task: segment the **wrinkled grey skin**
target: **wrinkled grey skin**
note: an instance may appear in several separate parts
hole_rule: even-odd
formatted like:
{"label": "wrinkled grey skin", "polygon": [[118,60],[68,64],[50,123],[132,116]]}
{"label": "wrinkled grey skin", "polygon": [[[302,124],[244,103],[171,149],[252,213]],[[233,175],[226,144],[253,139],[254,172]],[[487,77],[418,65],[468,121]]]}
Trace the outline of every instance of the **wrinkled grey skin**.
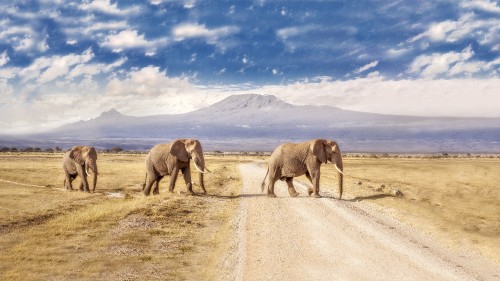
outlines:
{"label": "wrinkled grey skin", "polygon": [[98,171],[96,162],[97,160],[97,153],[94,147],[90,146],[74,146],[70,151],[66,152],[63,158],[62,164],[65,175],[64,186],[69,190],[73,190],[72,181],[79,175],[81,179],[81,182],[79,188],[80,191],[90,192],[87,178],[89,169],[93,174],[93,183],[92,192],[94,192],[96,187]]}
{"label": "wrinkled grey skin", "polygon": [[[179,171],[182,171],[188,192],[193,195],[194,193],[192,187],[190,162],[191,158],[201,170],[205,173],[205,162],[202,147],[199,141],[195,139],[179,139],[167,144],[158,144],[153,147],[146,157],[146,177],[143,186],[144,195],[149,196],[151,191],[152,185],[154,184],[153,194],[159,194],[159,183],[164,176],[171,175],[169,187],[169,191],[173,193]],[[206,192],[204,182],[203,173],[199,173],[199,181],[204,194]]]}
{"label": "wrinkled grey skin", "polygon": [[[338,144],[332,140],[316,139],[307,142],[295,144],[296,143],[289,143],[283,144],[276,148],[271,155],[269,160],[267,172],[261,186],[263,192],[265,185],[265,180],[269,174],[267,187],[269,197],[276,197],[274,193],[274,185],[277,180],[283,180],[287,182],[289,195],[295,198],[298,194],[293,185],[293,178],[305,174],[314,186],[308,190],[309,195],[313,194],[314,197],[321,197],[319,193],[320,171],[321,164],[326,163],[329,161],[336,164],[339,169],[343,172],[343,167],[342,156]],[[339,200],[342,196],[343,186],[343,175],[339,173]]]}

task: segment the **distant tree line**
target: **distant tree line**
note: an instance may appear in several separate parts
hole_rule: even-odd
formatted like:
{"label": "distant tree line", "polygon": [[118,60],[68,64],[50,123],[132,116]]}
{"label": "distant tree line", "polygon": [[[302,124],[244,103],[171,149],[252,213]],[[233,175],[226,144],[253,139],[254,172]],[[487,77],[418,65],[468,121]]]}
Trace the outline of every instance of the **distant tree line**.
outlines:
{"label": "distant tree line", "polygon": [[[61,152],[64,150],[57,146],[54,148],[47,148],[43,149],[39,147],[26,147],[22,148],[12,147],[4,147],[0,149],[0,152],[41,152],[50,153]],[[123,148],[119,147],[114,147],[110,149],[100,150],[101,152],[110,153],[119,153],[126,152]]]}
{"label": "distant tree line", "polygon": [[57,146],[54,148],[49,148],[43,149],[39,147],[27,147],[23,148],[9,147],[2,147],[0,150],[0,152],[44,152],[49,153],[60,152],[63,150],[59,147]]}

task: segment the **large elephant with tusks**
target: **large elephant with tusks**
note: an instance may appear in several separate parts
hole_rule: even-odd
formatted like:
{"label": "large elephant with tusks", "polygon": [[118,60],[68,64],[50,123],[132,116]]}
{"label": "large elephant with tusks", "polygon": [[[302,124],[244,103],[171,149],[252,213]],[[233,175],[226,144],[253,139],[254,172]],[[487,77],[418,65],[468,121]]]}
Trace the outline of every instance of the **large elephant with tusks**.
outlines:
{"label": "large elephant with tusks", "polygon": [[178,139],[166,144],[157,144],[151,149],[146,157],[146,177],[143,186],[144,195],[149,196],[151,191],[152,185],[154,184],[153,194],[159,194],[159,183],[164,176],[169,175],[171,176],[169,187],[170,192],[174,191],[178,173],[181,171],[183,175],[186,184],[187,190],[190,194],[194,194],[192,187],[190,162],[191,158],[195,167],[199,172],[199,184],[205,194],[206,192],[204,182],[204,173],[209,171],[205,166],[205,161],[201,144],[197,139]]}
{"label": "large elephant with tusks", "polygon": [[269,197],[275,197],[274,188],[276,180],[283,180],[287,182],[289,195],[295,198],[298,194],[293,185],[293,178],[304,175],[311,181],[313,187],[308,190],[309,195],[313,194],[314,197],[321,197],[319,193],[320,173],[320,165],[329,161],[333,163],[339,174],[339,199],[341,199],[343,190],[343,164],[341,152],[339,146],[335,141],[322,139],[316,139],[302,143],[285,143],[276,148],[271,155],[269,160],[267,173],[261,185],[262,192],[265,187],[265,180],[269,174],[267,188]]}

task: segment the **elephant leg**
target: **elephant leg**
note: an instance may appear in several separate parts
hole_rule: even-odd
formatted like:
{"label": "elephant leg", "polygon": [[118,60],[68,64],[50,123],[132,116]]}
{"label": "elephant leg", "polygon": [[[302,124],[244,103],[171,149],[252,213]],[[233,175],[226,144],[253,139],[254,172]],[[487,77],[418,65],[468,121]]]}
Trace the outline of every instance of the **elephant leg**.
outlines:
{"label": "elephant leg", "polygon": [[269,180],[268,193],[268,197],[276,197],[275,193],[274,192],[274,187],[277,180],[277,178],[270,177]]}
{"label": "elephant leg", "polygon": [[186,185],[187,191],[188,192],[192,195],[194,195],[193,188],[192,190],[192,186],[191,175],[190,168],[189,166],[183,169],[182,170],[183,177]]}
{"label": "elephant leg", "polygon": [[150,194],[151,188],[153,184],[153,183],[157,182],[157,176],[153,174],[149,174],[151,175],[148,175],[146,183],[144,190],[144,194],[145,196],[149,196]]}
{"label": "elephant leg", "polygon": [[293,177],[287,177],[286,180],[286,182],[288,186],[288,191],[291,197],[297,197],[299,194],[295,189],[293,185]]}
{"label": "elephant leg", "polygon": [[67,190],[71,190],[72,191],[74,190],[72,186],[72,181],[74,180],[70,177],[72,176],[67,176],[64,181],[64,184]]}
{"label": "elephant leg", "polygon": [[[85,192],[90,193],[89,185],[88,184],[87,177],[85,169],[86,168],[82,165],[78,165],[78,163],[76,166],[77,172],[81,179],[80,190],[82,190],[84,189]],[[83,183],[83,188],[81,186]]]}
{"label": "elephant leg", "polygon": [[320,174],[319,170],[318,169],[318,171],[314,173],[311,173],[312,177],[313,189],[313,197],[320,198],[322,197],[319,193]]}
{"label": "elephant leg", "polygon": [[274,192],[274,187],[277,180],[280,179],[281,175],[280,169],[274,166],[275,165],[270,165],[269,168],[269,175],[268,180],[269,178],[268,187],[268,197],[276,197],[275,193]]}
{"label": "elephant leg", "polygon": [[[314,184],[312,179],[308,171],[306,174],[306,176],[309,180],[312,183],[310,184]],[[308,195],[310,196],[313,192],[314,191],[313,187],[309,187],[308,190]]]}
{"label": "elephant leg", "polygon": [[69,173],[66,168],[66,166],[63,166],[63,169],[65,174],[64,185],[67,190],[73,190],[72,185],[72,177]]}
{"label": "elephant leg", "polygon": [[79,190],[83,192],[84,191],[84,187],[83,178],[80,182],[79,186]]}
{"label": "elephant leg", "polygon": [[175,166],[171,174],[171,178],[169,186],[169,192],[173,193],[174,191],[175,186],[177,178],[179,171],[179,167]]}
{"label": "elephant leg", "polygon": [[161,176],[159,177],[158,177],[154,183],[155,187],[154,186],[153,193],[154,195],[158,195],[159,193],[159,183],[163,177]]}

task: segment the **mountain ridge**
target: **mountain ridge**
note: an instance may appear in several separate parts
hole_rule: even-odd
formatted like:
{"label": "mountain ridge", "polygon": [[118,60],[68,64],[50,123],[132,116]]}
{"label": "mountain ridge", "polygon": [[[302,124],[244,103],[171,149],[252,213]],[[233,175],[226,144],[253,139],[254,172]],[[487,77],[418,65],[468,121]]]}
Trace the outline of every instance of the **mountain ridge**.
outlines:
{"label": "mountain ridge", "polygon": [[46,133],[36,135],[31,138],[53,143],[64,142],[70,144],[88,143],[103,147],[120,146],[131,149],[147,149],[156,143],[177,138],[198,138],[210,148],[221,150],[247,150],[256,149],[271,150],[280,143],[286,141],[301,141],[314,138],[324,138],[335,139],[348,145],[344,148],[351,151],[368,150],[388,152],[399,151],[473,151],[500,151],[500,118],[442,118],[389,115],[351,111],[329,106],[297,105],[289,104],[272,95],[247,94],[230,96],[205,108],[182,114],[164,114],[138,117],[125,115],[113,108],[102,113],[98,117],[88,120],[67,124]]}

